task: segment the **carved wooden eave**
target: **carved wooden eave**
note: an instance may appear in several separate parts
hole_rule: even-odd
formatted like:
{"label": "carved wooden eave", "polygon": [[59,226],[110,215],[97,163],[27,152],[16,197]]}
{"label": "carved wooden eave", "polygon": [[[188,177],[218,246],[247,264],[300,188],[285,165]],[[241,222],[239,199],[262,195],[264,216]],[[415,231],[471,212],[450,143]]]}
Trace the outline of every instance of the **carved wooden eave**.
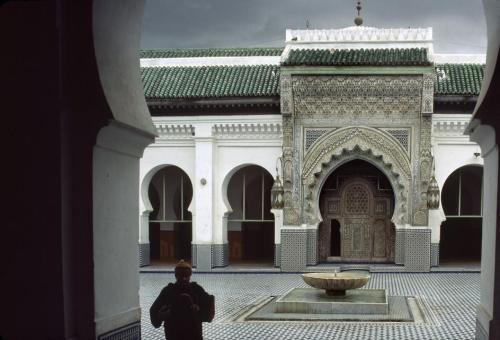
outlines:
{"label": "carved wooden eave", "polygon": [[257,107],[279,107],[280,103],[279,97],[253,97],[251,98],[244,97],[240,98],[218,98],[208,99],[210,98],[202,99],[174,99],[162,100],[148,99],[147,102],[149,108],[156,109],[180,109],[187,108],[191,109],[204,108],[234,108]]}

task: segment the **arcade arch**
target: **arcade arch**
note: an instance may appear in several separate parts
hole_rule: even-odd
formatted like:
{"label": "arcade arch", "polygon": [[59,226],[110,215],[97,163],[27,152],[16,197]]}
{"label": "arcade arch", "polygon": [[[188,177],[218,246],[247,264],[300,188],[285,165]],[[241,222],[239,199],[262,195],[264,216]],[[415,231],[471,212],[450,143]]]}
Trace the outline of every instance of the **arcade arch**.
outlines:
{"label": "arcade arch", "polygon": [[227,234],[230,263],[241,262],[273,262],[274,254],[274,216],[271,212],[270,192],[273,182],[273,178],[267,170],[257,165],[246,165],[237,169],[228,179],[226,195],[222,195],[227,199],[225,203],[228,207],[227,222]]}
{"label": "arcade arch", "polygon": [[149,230],[150,256],[152,262],[172,262],[181,259],[191,260],[192,224],[192,216],[188,208],[193,196],[193,190],[191,182],[189,178],[185,172],[179,168],[171,165],[163,167],[152,176],[147,188],[148,194],[147,196],[151,209],[149,213]]}
{"label": "arcade arch", "polygon": [[483,197],[483,168],[479,165],[466,165],[455,170],[446,180],[443,186],[441,197],[442,206],[447,220],[441,224],[440,243],[440,263],[443,264],[449,262],[479,262],[481,259],[481,236]]}

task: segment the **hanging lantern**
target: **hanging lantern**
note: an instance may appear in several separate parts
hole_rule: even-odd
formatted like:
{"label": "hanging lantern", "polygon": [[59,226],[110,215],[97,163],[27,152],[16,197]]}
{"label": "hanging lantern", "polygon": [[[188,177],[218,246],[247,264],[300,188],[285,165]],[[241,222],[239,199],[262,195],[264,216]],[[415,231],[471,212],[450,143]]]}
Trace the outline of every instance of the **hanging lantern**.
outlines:
{"label": "hanging lantern", "polygon": [[279,177],[279,175],[277,175],[275,180],[274,181],[271,191],[271,203],[272,209],[283,209],[284,203],[283,199],[284,191],[283,186]]}
{"label": "hanging lantern", "polygon": [[440,192],[438,184],[434,176],[432,176],[432,177],[429,184],[427,192],[427,205],[429,209],[437,209],[439,208],[440,198]]}

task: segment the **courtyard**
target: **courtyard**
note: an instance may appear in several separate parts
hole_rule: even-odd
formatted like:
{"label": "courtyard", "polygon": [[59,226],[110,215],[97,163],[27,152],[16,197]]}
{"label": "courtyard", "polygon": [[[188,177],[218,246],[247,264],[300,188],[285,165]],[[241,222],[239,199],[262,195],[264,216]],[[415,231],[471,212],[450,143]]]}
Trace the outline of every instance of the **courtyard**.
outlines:
{"label": "courtyard", "polygon": [[[365,288],[374,289],[386,289],[388,295],[414,297],[421,314],[412,322],[329,322],[315,321],[311,322],[269,321],[244,321],[244,316],[272,296],[282,295],[292,288],[299,287],[307,287],[298,274],[250,272],[232,273],[193,273],[192,280],[202,285],[208,293],[215,295],[216,301],[216,315],[213,323],[205,323],[203,330],[205,339],[368,339],[428,339],[474,339],[476,307],[479,303],[479,291],[480,273],[476,271],[454,270],[428,273],[371,273],[371,279]],[[149,308],[156,297],[166,284],[175,280],[172,272],[140,272],[140,302],[142,310],[142,338],[147,339],[164,339],[163,327],[154,330],[149,319]]]}

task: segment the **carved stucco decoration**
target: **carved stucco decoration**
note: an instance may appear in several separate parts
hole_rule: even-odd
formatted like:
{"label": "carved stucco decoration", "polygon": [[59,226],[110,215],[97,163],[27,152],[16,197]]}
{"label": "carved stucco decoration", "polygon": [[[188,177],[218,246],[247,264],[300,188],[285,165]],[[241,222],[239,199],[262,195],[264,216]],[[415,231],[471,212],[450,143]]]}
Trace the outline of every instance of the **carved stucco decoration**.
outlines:
{"label": "carved stucco decoration", "polygon": [[313,225],[321,221],[321,215],[319,209],[319,199],[322,185],[334,169],[346,162],[355,159],[362,159],[375,165],[386,175],[392,184],[395,197],[395,209],[392,221],[396,224],[408,223],[409,219],[408,212],[411,212],[408,200],[408,192],[411,187],[411,168],[408,156],[400,144],[386,132],[367,127],[346,127],[327,134],[317,141],[305,156],[302,177],[304,196],[304,219],[306,223]]}
{"label": "carved stucco decoration", "polygon": [[294,125],[293,106],[291,82],[291,77],[286,76],[281,79],[282,92],[281,93],[281,107],[283,127],[283,155],[282,159],[283,165],[283,186],[284,194],[283,198],[284,222],[285,225],[299,225],[299,217],[298,210],[294,202],[293,196],[294,182],[294,173],[296,169],[294,157],[297,157],[294,153]]}
{"label": "carved stucco decoration", "polygon": [[280,101],[281,113],[285,115],[293,113],[293,105],[292,84],[292,80],[291,76],[283,75],[280,78]]}
{"label": "carved stucco decoration", "polygon": [[339,116],[351,117],[356,118],[368,114],[373,115],[380,112],[385,116],[420,113],[422,102],[422,78],[417,76],[384,76],[380,75],[368,76],[337,76],[293,76],[293,90],[294,110],[304,116],[313,115],[330,114],[334,113]]}
{"label": "carved stucco decoration", "polygon": [[416,184],[414,201],[416,210],[413,217],[413,225],[426,226],[428,221],[427,217],[428,215],[428,208],[427,203],[428,199],[427,195],[429,183],[431,178],[432,166],[433,159],[431,149],[431,128],[432,126],[431,117],[422,115],[420,130],[420,141],[419,145],[420,149],[420,156],[418,162],[419,181],[414,184]]}
{"label": "carved stucco decoration", "polygon": [[430,116],[433,112],[434,94],[434,83],[435,73],[427,73],[423,75],[422,98],[422,115]]}

